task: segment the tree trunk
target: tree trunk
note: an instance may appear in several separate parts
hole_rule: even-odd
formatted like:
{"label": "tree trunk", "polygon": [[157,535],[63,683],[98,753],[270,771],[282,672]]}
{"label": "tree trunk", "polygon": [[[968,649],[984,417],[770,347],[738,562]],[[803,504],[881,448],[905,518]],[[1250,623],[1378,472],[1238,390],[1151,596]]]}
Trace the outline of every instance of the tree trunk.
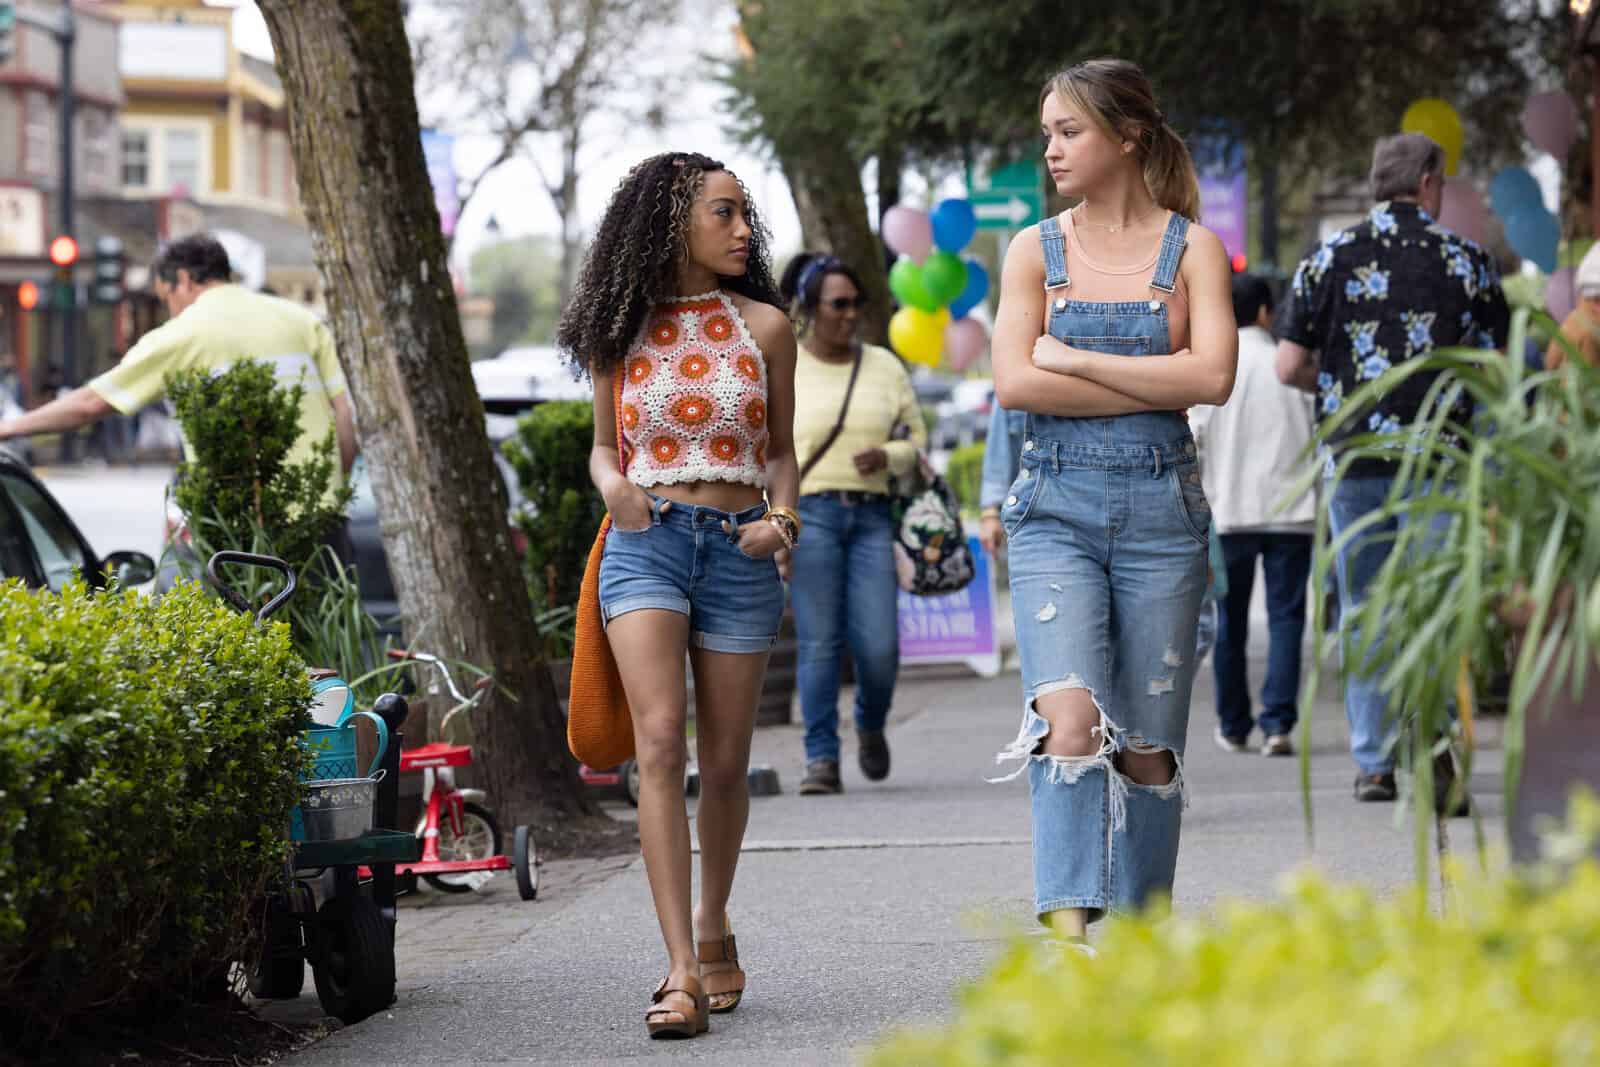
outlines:
{"label": "tree trunk", "polygon": [[777,150],[783,171],[789,182],[802,229],[803,241],[806,250],[831,252],[859,272],[870,304],[862,312],[862,337],[869,342],[885,345],[891,305],[883,247],[870,224],[860,174],[861,166],[845,145],[820,139],[803,150]]}
{"label": "tree trunk", "polygon": [[472,725],[485,784],[505,824],[531,823],[540,843],[567,844],[603,819],[586,798],[565,744],[562,712],[539,648],[530,602],[509,537],[506,492],[496,473],[463,341],[440,225],[422,155],[411,60],[399,0],[261,0],[287,96],[295,165],[340,355],[359,420],[408,639],[424,649],[491,668],[498,684]]}

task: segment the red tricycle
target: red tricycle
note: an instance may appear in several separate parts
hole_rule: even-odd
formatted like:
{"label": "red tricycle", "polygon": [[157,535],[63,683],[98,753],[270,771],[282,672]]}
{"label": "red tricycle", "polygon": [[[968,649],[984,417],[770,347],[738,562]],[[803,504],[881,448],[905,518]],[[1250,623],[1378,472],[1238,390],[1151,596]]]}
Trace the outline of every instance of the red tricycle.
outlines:
{"label": "red tricycle", "polygon": [[[512,854],[504,855],[499,825],[487,806],[484,790],[456,787],[454,768],[472,763],[472,747],[442,741],[400,751],[400,772],[422,771],[424,812],[414,831],[422,843],[421,861],[397,865],[396,876],[422,876],[434,889],[451,894],[474,891],[496,871],[514,870],[521,899],[531,901],[537,898],[539,861],[530,828],[521,824],[514,828]],[[479,679],[469,697],[459,689],[445,662],[433,654],[395,649],[388,653],[391,658],[428,666],[438,677],[430,689],[436,693],[441,678],[455,704],[440,721],[440,736],[447,738],[453,718],[481,704],[494,682],[489,676]]]}

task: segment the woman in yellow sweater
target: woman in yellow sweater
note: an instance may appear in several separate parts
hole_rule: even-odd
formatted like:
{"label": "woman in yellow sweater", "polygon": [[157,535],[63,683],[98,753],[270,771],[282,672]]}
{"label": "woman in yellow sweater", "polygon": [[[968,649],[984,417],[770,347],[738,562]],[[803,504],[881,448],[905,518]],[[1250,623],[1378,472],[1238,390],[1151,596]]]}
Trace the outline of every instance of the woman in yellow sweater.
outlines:
{"label": "woman in yellow sweater", "polygon": [[805,725],[806,771],[799,792],[810,795],[840,793],[838,706],[841,656],[849,649],[857,682],[854,711],[861,771],[868,780],[882,780],[890,771],[890,755],[884,732],[898,673],[897,585],[892,550],[894,527],[890,512],[889,478],[909,474],[927,437],[919,406],[904,365],[890,350],[857,341],[858,318],[865,301],[859,278],[851,268],[833,256],[801,254],[787,267],[780,286],[796,317],[801,338],[796,368],[795,452],[802,465],[799,507],[806,538],[793,552],[790,588],[798,641],[798,682]]}

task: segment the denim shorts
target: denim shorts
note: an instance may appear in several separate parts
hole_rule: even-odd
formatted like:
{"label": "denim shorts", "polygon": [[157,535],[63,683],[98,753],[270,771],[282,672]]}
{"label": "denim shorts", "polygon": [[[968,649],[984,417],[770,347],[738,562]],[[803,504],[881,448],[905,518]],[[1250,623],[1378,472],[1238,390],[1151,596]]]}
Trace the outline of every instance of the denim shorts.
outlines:
{"label": "denim shorts", "polygon": [[765,503],[737,513],[675,502],[663,513],[664,499],[649,493],[651,504],[651,525],[635,532],[613,524],[607,537],[601,566],[599,596],[606,624],[621,615],[643,609],[669,610],[689,616],[692,645],[711,651],[742,654],[768,652],[776,641],[786,598],[774,558],[750,558],[737,546],[737,527],[762,520],[767,510]]}

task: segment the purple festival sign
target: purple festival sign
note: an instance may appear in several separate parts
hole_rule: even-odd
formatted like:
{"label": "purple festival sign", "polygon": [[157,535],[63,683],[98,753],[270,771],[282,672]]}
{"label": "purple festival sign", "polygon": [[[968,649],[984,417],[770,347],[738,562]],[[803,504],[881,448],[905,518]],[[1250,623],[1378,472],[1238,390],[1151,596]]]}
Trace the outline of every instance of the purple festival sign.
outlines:
{"label": "purple festival sign", "polygon": [[1234,143],[1209,143],[1197,138],[1192,144],[1198,173],[1201,222],[1221,239],[1230,257],[1248,253],[1248,213],[1249,209],[1247,171],[1242,147]]}
{"label": "purple festival sign", "polygon": [[994,577],[989,557],[975,538],[968,538],[975,562],[974,578],[964,590],[941,596],[916,596],[903,591],[899,592],[898,609],[901,663],[930,662],[966,662],[978,673],[989,676],[999,672],[1000,658],[994,623],[995,602]]}

